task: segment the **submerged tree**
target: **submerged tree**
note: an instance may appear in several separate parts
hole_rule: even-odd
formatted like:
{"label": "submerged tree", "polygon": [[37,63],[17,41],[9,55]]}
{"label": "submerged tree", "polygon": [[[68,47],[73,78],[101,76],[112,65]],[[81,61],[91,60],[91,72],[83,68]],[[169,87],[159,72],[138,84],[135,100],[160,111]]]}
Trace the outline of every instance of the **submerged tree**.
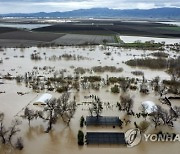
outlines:
{"label": "submerged tree", "polygon": [[127,114],[131,114],[133,111],[132,110],[134,102],[132,98],[128,95],[121,95],[120,98],[120,104],[117,106],[119,106],[119,110],[120,109],[127,112]]}
{"label": "submerged tree", "polygon": [[24,119],[25,117],[28,121],[29,125],[30,128],[30,124],[31,120],[33,120],[36,116],[35,112],[32,110],[30,110],[27,106],[24,111]]}
{"label": "submerged tree", "polygon": [[20,137],[21,138],[17,138],[17,140],[15,146],[17,149],[22,150],[24,147],[22,138]]}
{"label": "submerged tree", "polygon": [[178,112],[177,107],[174,108],[174,110],[171,106],[169,110],[164,109],[160,106],[158,104],[155,108],[154,106],[154,109],[152,113],[150,114],[151,116],[152,121],[154,122],[155,126],[156,127],[160,125],[166,125],[172,127],[173,127],[174,123],[173,125],[174,120],[175,122],[179,116]]}
{"label": "submerged tree", "polygon": [[2,112],[0,115],[0,134],[1,142],[4,144],[6,144],[6,136],[8,132],[8,131],[5,127],[3,122],[4,118],[4,114]]}
{"label": "submerged tree", "polygon": [[82,145],[80,146],[84,145],[84,134],[80,129],[78,132],[78,145]]}
{"label": "submerged tree", "polygon": [[93,111],[93,114],[94,112],[97,118],[101,115],[103,109],[102,104],[102,103],[99,98],[95,96],[94,102],[92,102],[92,108],[89,110]]}
{"label": "submerged tree", "polygon": [[57,99],[55,98],[52,99],[48,102],[47,103],[46,107],[44,108],[44,112],[40,112],[38,113],[40,118],[41,118],[48,121],[48,127],[46,132],[48,132],[52,129],[52,125],[56,123],[59,117],[61,117],[66,124],[69,125],[70,121],[75,113],[76,105],[75,101],[69,101],[70,94],[66,92],[67,93],[63,93],[61,97]]}
{"label": "submerged tree", "polygon": [[20,121],[16,119],[12,121],[12,123],[10,127],[8,128],[5,126],[4,121],[4,114],[2,113],[0,113],[0,135],[1,143],[4,144],[9,144],[13,146],[12,141],[13,136],[14,136],[21,130],[17,127],[22,123]]}

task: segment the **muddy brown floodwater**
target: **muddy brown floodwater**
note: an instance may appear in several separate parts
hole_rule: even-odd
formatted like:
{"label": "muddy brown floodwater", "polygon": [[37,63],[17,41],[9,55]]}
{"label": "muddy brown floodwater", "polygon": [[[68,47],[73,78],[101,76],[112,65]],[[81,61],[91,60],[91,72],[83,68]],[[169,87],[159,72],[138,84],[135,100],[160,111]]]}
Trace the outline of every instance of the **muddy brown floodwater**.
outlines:
{"label": "muddy brown floodwater", "polygon": [[[80,117],[83,116],[89,115],[88,109],[90,105],[83,103],[84,97],[93,94],[99,96],[103,102],[110,102],[111,106],[109,109],[104,106],[104,108],[102,115],[111,116],[118,116],[122,119],[128,119],[132,122],[121,129],[118,127],[114,128],[110,127],[85,127],[81,129],[86,133],[88,131],[96,131],[94,132],[102,131],[125,132],[129,129],[134,127],[134,122],[140,123],[144,119],[129,117],[124,113],[117,110],[116,104],[119,100],[120,94],[111,94],[109,87],[103,87],[100,91],[90,90],[79,90],[81,92],[71,91],[71,96],[76,96],[76,100],[78,105],[76,112],[68,127],[66,126],[61,119],[53,126],[53,130],[49,133],[44,132],[47,127],[47,123],[40,119],[33,120],[29,129],[28,121],[23,119],[19,116],[23,114],[23,109],[27,106],[34,109],[44,109],[41,107],[36,107],[32,105],[33,100],[38,97],[41,93],[35,93],[23,84],[17,84],[16,81],[6,80],[0,79],[0,82],[5,83],[0,85],[0,91],[5,91],[6,93],[0,94],[0,112],[5,112],[5,124],[9,125],[12,119],[17,118],[22,120],[21,131],[17,136],[22,136],[24,143],[24,149],[21,151],[15,150],[6,146],[0,146],[0,154],[93,154],[117,154],[121,153],[128,154],[167,154],[171,153],[176,154],[180,153],[180,142],[147,142],[143,141],[138,145],[132,148],[128,148],[123,146],[111,145],[99,145],[89,146],[91,145],[78,146],[77,141],[77,133],[80,128],[79,125]],[[158,76],[162,79],[170,79],[170,76],[163,70],[153,70],[142,68],[133,68],[126,65],[123,62],[132,58],[146,56],[153,51],[147,51],[122,49],[114,47],[108,47],[102,50],[100,46],[81,47],[77,47],[40,48],[33,47],[24,49],[8,48],[4,49],[4,52],[0,52],[0,56],[3,60],[3,62],[0,66],[0,76],[9,73],[14,76],[23,75],[27,72],[31,72],[34,67],[39,67],[50,66],[55,68],[55,70],[67,69],[65,75],[72,75],[73,71],[70,67],[80,67],[89,68],[100,65],[103,66],[112,66],[121,67],[125,70],[120,73],[108,73],[108,72],[97,74],[104,77],[109,76],[116,76],[141,78],[130,73],[135,70],[140,70],[144,72],[145,78],[150,80],[157,76]],[[140,106],[143,101],[152,101],[160,105],[159,96],[153,92],[147,95],[140,94],[138,90],[129,92],[135,103],[133,109],[137,113]],[[87,57],[90,59],[78,60],[67,60],[63,59],[59,60],[50,60],[49,58],[53,56],[60,56],[67,53],[68,54],[81,55],[79,56]],[[166,131],[180,133],[180,120],[177,120],[173,128],[162,127],[157,129]],[[30,55],[35,51],[39,52],[42,58],[40,61],[35,61],[31,60]],[[146,133],[154,132],[154,125],[151,123]],[[18,90],[27,93],[22,96],[17,95]],[[55,98],[61,95],[54,92],[47,92],[52,94]],[[173,57],[176,53],[172,51],[166,51]],[[103,53],[108,51],[112,53],[109,57]],[[179,101],[174,101],[172,105],[178,105]],[[42,74],[43,75],[48,76],[52,74]]]}

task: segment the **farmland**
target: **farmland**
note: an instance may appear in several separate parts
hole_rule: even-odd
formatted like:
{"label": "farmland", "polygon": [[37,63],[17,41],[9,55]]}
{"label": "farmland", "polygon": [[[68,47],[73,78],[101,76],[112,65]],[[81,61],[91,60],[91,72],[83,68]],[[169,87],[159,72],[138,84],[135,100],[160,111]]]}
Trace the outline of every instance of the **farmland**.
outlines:
{"label": "farmland", "polygon": [[138,36],[165,37],[180,37],[180,32],[176,31],[174,31],[174,29],[178,29],[178,27],[173,25],[168,25],[159,23],[151,22],[129,22],[125,21],[109,20],[105,21],[101,20],[100,21],[96,20],[91,20],[87,21],[85,20],[81,20],[81,21],[72,23],[58,24],[46,27],[45,27],[34,29],[34,31],[47,32],[69,33],[76,34],[81,34],[108,35],[114,35],[116,34]]}
{"label": "farmland", "polygon": [[[9,46],[14,47],[21,46],[32,46],[36,45],[43,46],[51,46],[52,44],[57,45],[73,45],[94,44],[114,43],[118,43],[123,44],[122,40],[118,36],[122,35],[137,36],[159,37],[164,38],[180,38],[180,31],[178,31],[179,27],[177,26],[153,22],[154,21],[148,22],[132,22],[116,20],[86,20],[81,20],[77,19],[69,23],[54,23],[50,25],[44,24],[44,26],[30,30],[26,29],[21,29],[4,27],[0,27],[0,46]],[[137,47],[135,48],[146,49],[150,47],[145,44],[139,44],[124,44],[124,47],[132,48]],[[13,22],[18,22],[20,27],[21,21],[22,20],[18,20]],[[156,45],[155,49],[159,48],[156,43],[152,45]],[[33,24],[37,24],[37,22],[33,21],[32,26],[33,28]],[[23,27],[26,24],[22,21]],[[27,27],[32,27],[28,23]],[[7,19],[4,22],[8,22]],[[1,18],[1,23],[3,20]]]}
{"label": "farmland", "polygon": [[115,43],[114,38],[113,36],[96,35],[90,35],[74,34],[67,34],[57,39],[52,41],[53,43],[63,45],[76,45],[91,44],[101,44],[105,43],[102,41],[105,41],[109,43]]}

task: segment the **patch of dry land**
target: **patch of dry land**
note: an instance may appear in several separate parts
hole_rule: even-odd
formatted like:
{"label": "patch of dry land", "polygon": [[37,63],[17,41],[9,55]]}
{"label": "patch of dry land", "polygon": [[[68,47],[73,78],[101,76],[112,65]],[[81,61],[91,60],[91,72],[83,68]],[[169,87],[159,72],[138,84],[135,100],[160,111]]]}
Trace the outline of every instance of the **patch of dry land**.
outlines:
{"label": "patch of dry land", "polygon": [[[103,144],[97,145],[91,145],[86,143],[86,137],[78,137],[78,131],[80,130],[86,135],[87,132],[120,132],[124,133],[131,128],[139,127],[142,134],[155,133],[180,133],[180,103],[179,99],[170,99],[170,104],[165,98],[171,96],[180,97],[180,59],[179,44],[174,45],[158,44],[155,45],[156,49],[152,48],[152,44],[148,47],[151,49],[141,49],[141,45],[138,44],[136,49],[131,45],[124,48],[103,45],[63,46],[18,48],[0,47],[0,113],[5,113],[0,115],[0,122],[4,127],[0,129],[0,139],[5,138],[5,143],[0,141],[0,153],[21,154],[68,154],[72,153],[77,154],[96,154],[100,153],[107,154],[117,154],[121,153],[132,154],[150,154],[154,153],[163,154],[179,154],[179,141],[173,142],[147,142],[143,139],[139,144],[131,148],[126,145]],[[114,42],[110,36],[74,35],[68,34],[64,35],[60,34],[53,34],[34,32],[26,32],[10,32],[0,35],[0,39],[13,39],[16,34],[20,41],[25,37],[29,40],[55,43],[60,42],[65,45],[74,44],[82,44],[87,41],[90,42],[100,42],[105,39]],[[116,116],[123,122],[118,126],[87,126],[82,119],[89,115],[96,116]],[[44,101],[45,105],[32,105],[45,93],[50,93],[54,99]],[[142,106],[142,102],[151,101],[157,106],[158,110],[153,109],[151,113],[146,111]],[[142,65],[140,59],[154,61],[159,65],[158,58],[162,61],[162,67],[152,67],[147,65]],[[8,138],[11,133],[8,128],[15,125],[10,122],[17,118],[21,123],[14,127],[12,138]],[[78,138],[84,139],[84,145],[78,145]],[[127,65],[129,60],[132,65]],[[1,45],[6,44],[1,41]],[[15,38],[15,42],[19,43]],[[20,42],[24,45],[24,41]]]}

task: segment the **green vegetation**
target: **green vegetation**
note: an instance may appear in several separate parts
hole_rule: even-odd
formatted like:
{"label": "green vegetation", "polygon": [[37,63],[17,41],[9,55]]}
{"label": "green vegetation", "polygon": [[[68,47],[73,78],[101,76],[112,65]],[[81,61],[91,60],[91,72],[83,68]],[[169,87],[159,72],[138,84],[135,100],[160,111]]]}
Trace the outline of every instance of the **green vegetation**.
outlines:
{"label": "green vegetation", "polygon": [[78,132],[78,145],[84,145],[84,134],[80,129]]}
{"label": "green vegetation", "polygon": [[120,92],[119,87],[118,85],[114,85],[111,89],[111,92],[114,93],[119,93]]}
{"label": "green vegetation", "polygon": [[133,99],[130,97],[130,95],[125,94],[127,95],[123,94],[120,96],[120,103],[117,103],[117,105],[120,111],[124,111],[127,112],[128,115],[132,114],[133,111],[132,110],[134,103]]}
{"label": "green vegetation", "polygon": [[167,27],[158,27],[159,29],[170,30],[176,31],[180,31],[180,27],[178,26],[171,26]]}
{"label": "green vegetation", "polygon": [[96,66],[91,69],[95,72],[102,73],[103,73],[107,71],[108,72],[122,72],[123,70],[123,68],[117,68],[114,66],[103,66],[105,67],[100,66]]}
{"label": "green vegetation", "polygon": [[42,59],[40,55],[38,54],[40,53],[32,53],[31,56],[31,60],[41,60]]}
{"label": "green vegetation", "polygon": [[135,85],[130,85],[129,89],[130,88],[132,90],[136,90],[137,88],[137,86]]}
{"label": "green vegetation", "polygon": [[111,52],[106,52],[104,53],[106,56],[110,56],[111,54]]}
{"label": "green vegetation", "polygon": [[127,65],[132,66],[136,66],[145,67],[153,69],[163,69],[167,68],[167,62],[169,62],[165,59],[157,58],[159,59],[150,58],[147,58],[143,59],[132,59],[125,62]]}
{"label": "green vegetation", "polygon": [[81,116],[80,121],[80,127],[83,127],[84,125],[85,120],[83,116]]}
{"label": "green vegetation", "polygon": [[122,43],[120,44],[124,43],[123,40],[122,41],[118,35],[115,35],[114,37],[115,43]]}
{"label": "green vegetation", "polygon": [[148,41],[144,43],[141,42],[127,43],[121,45],[121,47],[126,48],[131,48],[136,49],[139,50],[137,49],[144,50],[164,50],[163,46],[165,45],[161,43],[154,43],[154,41]]}
{"label": "green vegetation", "polygon": [[99,76],[87,76],[83,77],[83,79],[84,82],[90,81],[88,82],[100,82],[101,81],[101,77]]}
{"label": "green vegetation", "polygon": [[56,82],[65,83],[65,80],[61,77],[52,77],[48,78],[49,80],[49,82]]}
{"label": "green vegetation", "polygon": [[161,58],[166,58],[170,55],[168,53],[162,52],[153,52],[155,53],[151,53],[150,55]]}
{"label": "green vegetation", "polygon": [[66,86],[62,86],[64,87],[60,87],[55,90],[59,93],[67,92],[68,91],[68,87]]}
{"label": "green vegetation", "polygon": [[81,68],[83,67],[77,67],[79,68],[75,68],[74,70],[76,73],[85,74],[87,70],[88,69]]}
{"label": "green vegetation", "polygon": [[148,123],[150,122],[145,121],[141,121],[139,125],[138,124],[138,128],[142,131],[140,132],[145,132],[148,128],[150,124]]}
{"label": "green vegetation", "polygon": [[131,73],[134,75],[139,76],[143,76],[145,74],[141,71],[132,71]]}
{"label": "green vegetation", "polygon": [[163,84],[168,85],[179,85],[180,87],[180,82],[179,81],[169,80],[163,80]]}
{"label": "green vegetation", "polygon": [[113,84],[114,83],[124,82],[126,79],[123,77],[109,77],[108,81],[109,79],[109,82]]}

